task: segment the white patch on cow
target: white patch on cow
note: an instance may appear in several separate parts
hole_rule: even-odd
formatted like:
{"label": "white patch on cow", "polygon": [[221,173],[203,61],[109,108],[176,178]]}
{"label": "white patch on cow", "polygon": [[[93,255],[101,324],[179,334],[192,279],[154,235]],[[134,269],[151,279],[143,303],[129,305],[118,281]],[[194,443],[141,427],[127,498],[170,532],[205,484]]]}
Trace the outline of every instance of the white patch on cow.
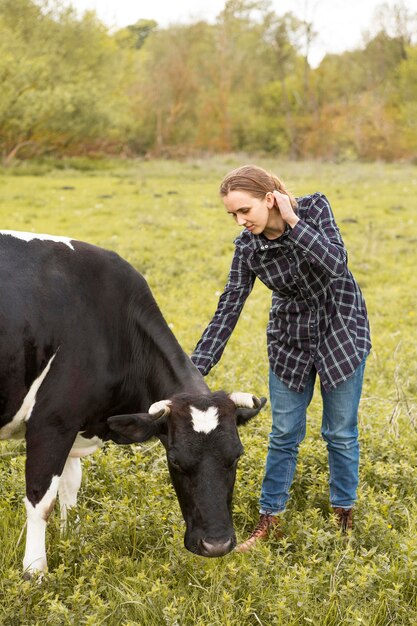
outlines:
{"label": "white patch on cow", "polygon": [[170,410],[171,401],[169,400],[163,400],[154,403],[149,407],[148,411],[150,415],[155,415],[161,412],[162,411],[164,411],[164,415],[165,415],[169,414],[171,409]]}
{"label": "white patch on cow", "polygon": [[45,542],[45,534],[47,521],[54,505],[57,494],[60,479],[59,476],[53,476],[50,486],[40,502],[34,507],[26,497],[25,503],[27,514],[27,523],[26,546],[23,564],[24,571],[29,574],[46,572],[47,568],[47,564]]}
{"label": "white patch on cow", "polygon": [[77,495],[81,484],[82,474],[81,459],[68,457],[62,474],[60,478],[58,492],[60,505],[61,523],[61,530],[65,530],[67,519],[67,513],[69,509],[75,507],[77,503]]}
{"label": "white patch on cow", "polygon": [[25,424],[29,419],[35,405],[37,393],[42,383],[46,377],[51,367],[53,361],[56,355],[56,352],[50,359],[38,378],[34,381],[24,399],[20,408],[11,421],[5,425],[0,430],[0,440],[12,438],[20,438],[24,437],[25,431]]}
{"label": "white patch on cow", "polygon": [[95,436],[91,438],[85,438],[82,433],[78,433],[74,442],[71,450],[68,457],[75,458],[81,458],[88,455],[93,453],[104,445],[103,440]]}
{"label": "white patch on cow", "polygon": [[58,243],[62,243],[69,247],[70,249],[74,250],[72,243],[72,239],[68,237],[58,236],[43,234],[27,232],[7,230],[0,230],[0,235],[8,235],[28,242],[36,239],[44,241],[52,241]]}
{"label": "white patch on cow", "polygon": [[218,412],[217,407],[213,406],[208,408],[206,411],[202,411],[192,406],[190,406],[191,415],[193,427],[196,432],[201,432],[207,434],[209,433],[217,427],[219,423],[218,418]]}
{"label": "white patch on cow", "polygon": [[249,408],[254,408],[255,406],[252,394],[248,393],[239,392],[235,392],[229,395],[230,398],[234,403],[236,407]]}

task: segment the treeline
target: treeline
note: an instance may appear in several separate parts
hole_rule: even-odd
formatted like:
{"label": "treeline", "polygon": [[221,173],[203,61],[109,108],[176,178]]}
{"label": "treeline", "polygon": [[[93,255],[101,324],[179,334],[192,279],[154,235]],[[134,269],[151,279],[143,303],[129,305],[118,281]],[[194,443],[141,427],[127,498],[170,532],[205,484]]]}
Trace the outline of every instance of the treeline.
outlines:
{"label": "treeline", "polygon": [[316,36],[313,26],[289,13],[278,17],[268,1],[229,0],[213,24],[202,21],[160,29],[155,21],[144,20],[113,33],[91,12],[81,17],[57,1],[0,0],[0,151],[6,164],[17,156],[92,154],[140,154],[179,156],[204,152],[256,151],[302,158],[393,160],[413,157],[417,152],[417,46],[411,35],[416,17],[402,4],[380,7],[376,19],[378,27],[361,49],[324,57],[318,68],[311,68],[306,58]]}

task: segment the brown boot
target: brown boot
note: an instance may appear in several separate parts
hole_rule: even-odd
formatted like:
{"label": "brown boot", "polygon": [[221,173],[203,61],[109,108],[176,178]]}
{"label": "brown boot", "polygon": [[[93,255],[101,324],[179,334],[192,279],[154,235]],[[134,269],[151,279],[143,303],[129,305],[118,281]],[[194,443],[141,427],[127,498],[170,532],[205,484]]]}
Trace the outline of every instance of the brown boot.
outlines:
{"label": "brown boot", "polygon": [[345,534],[353,529],[353,508],[345,509],[341,507],[333,507],[333,511],[336,519],[337,524],[343,534]]}
{"label": "brown boot", "polygon": [[248,539],[244,542],[238,545],[235,549],[238,552],[244,553],[252,549],[257,542],[266,539],[272,531],[279,536],[278,529],[279,520],[278,516],[275,516],[267,514],[261,514],[258,523]]}

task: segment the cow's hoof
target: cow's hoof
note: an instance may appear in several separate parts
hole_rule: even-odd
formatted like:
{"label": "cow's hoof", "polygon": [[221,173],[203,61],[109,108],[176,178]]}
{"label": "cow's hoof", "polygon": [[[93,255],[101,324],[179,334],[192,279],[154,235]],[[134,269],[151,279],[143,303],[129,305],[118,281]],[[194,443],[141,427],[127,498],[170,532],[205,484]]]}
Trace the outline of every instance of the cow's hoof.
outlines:
{"label": "cow's hoof", "polygon": [[33,581],[39,584],[41,584],[43,581],[46,572],[44,572],[37,570],[33,570],[35,571],[25,571],[23,574],[23,580],[26,581]]}
{"label": "cow's hoof", "polygon": [[34,563],[33,563],[24,569],[23,576],[23,580],[28,581],[35,581],[41,583],[47,571],[47,566],[46,561],[38,559],[37,568]]}

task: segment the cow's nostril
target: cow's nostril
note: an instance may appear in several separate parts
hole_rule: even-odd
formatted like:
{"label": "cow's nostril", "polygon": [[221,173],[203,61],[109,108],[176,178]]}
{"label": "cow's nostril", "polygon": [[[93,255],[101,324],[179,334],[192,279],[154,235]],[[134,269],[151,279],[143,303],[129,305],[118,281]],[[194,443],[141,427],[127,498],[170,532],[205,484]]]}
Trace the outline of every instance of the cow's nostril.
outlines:
{"label": "cow's nostril", "polygon": [[201,542],[202,552],[204,556],[211,557],[219,557],[224,555],[231,551],[232,547],[232,540],[230,537],[227,541],[206,540],[202,539]]}

